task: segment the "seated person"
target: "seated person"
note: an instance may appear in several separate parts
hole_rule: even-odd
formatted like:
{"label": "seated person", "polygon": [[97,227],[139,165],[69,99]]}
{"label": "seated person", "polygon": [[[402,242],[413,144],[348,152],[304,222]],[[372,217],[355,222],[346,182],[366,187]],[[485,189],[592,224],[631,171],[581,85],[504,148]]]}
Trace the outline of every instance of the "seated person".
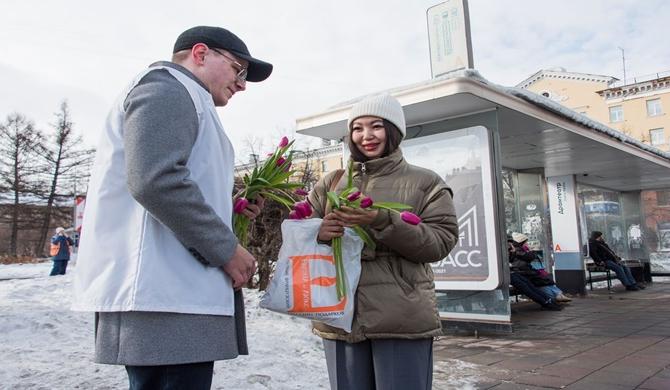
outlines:
{"label": "seated person", "polygon": [[510,262],[510,284],[532,300],[548,310],[558,311],[563,309],[552,297],[552,296],[544,292],[533,284],[526,275],[525,275],[516,268],[511,265],[515,248],[510,239],[508,242],[508,251]]}
{"label": "seated person", "polygon": [[629,268],[621,262],[621,258],[615,254],[613,250],[608,246],[604,239],[603,233],[599,231],[593,231],[589,240],[589,254],[596,264],[604,267],[615,272],[618,278],[628,291],[635,291],[646,288],[643,285],[637,284]]}
{"label": "seated person", "polygon": [[527,245],[528,238],[524,233],[512,233],[511,240],[508,240],[512,245],[514,249],[510,254],[510,263],[513,271],[520,273],[527,277],[534,285],[543,291],[557,302],[564,303],[570,302],[572,299],[566,296],[556,285],[550,274],[543,270],[539,270],[532,267],[531,263],[535,261],[541,261],[537,255]]}

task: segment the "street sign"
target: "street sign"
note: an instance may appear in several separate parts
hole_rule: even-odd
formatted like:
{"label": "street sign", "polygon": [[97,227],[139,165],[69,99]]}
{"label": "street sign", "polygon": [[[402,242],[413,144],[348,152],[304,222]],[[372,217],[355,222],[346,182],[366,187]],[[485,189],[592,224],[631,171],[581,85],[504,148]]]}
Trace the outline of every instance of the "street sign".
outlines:
{"label": "street sign", "polygon": [[469,16],[467,0],[448,0],[444,2],[429,8],[427,12],[427,19],[432,79],[450,72],[461,69],[474,69],[471,40]]}

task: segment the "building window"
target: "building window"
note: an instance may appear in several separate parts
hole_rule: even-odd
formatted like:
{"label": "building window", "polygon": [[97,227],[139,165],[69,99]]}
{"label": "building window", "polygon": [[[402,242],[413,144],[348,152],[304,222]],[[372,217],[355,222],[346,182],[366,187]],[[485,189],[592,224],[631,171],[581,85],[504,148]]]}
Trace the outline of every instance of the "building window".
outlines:
{"label": "building window", "polygon": [[323,172],[327,172],[327,161],[321,161],[321,171]]}
{"label": "building window", "polygon": [[665,190],[667,191],[656,191],[657,206],[670,206],[670,191]]}
{"label": "building window", "polygon": [[661,115],[662,113],[661,100],[659,99],[652,99],[646,101],[647,111],[648,116],[654,116]]}
{"label": "building window", "polygon": [[623,107],[621,106],[613,106],[609,108],[610,123],[611,122],[619,122],[623,121],[624,117],[623,116]]}
{"label": "building window", "polygon": [[650,137],[650,141],[651,145],[662,145],[666,143],[665,139],[664,130],[663,128],[658,128],[656,129],[652,129],[649,131]]}

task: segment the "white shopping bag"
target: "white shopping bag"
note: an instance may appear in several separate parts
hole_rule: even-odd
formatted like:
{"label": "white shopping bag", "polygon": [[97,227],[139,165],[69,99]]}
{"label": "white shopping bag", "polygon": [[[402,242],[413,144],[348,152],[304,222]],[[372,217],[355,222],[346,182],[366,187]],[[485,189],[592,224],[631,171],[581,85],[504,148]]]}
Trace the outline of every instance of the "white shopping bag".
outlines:
{"label": "white shopping bag", "polygon": [[337,298],[336,283],[336,273],[332,247],[328,245],[317,244],[317,236],[322,220],[315,218],[300,220],[284,220],[281,227],[282,235],[282,244],[272,280],[260,301],[260,306],[269,310],[319,321],[350,332],[353,318],[354,298],[361,271],[360,258],[364,243],[351,229],[346,228],[342,241],[343,265],[345,270],[346,294],[341,300]]}

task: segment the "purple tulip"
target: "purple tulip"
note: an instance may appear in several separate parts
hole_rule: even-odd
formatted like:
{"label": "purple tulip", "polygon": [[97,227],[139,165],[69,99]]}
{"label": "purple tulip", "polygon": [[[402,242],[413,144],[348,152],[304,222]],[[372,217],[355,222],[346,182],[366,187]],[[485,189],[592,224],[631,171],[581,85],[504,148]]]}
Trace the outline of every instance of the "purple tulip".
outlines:
{"label": "purple tulip", "polygon": [[293,210],[289,212],[288,219],[294,220],[298,220],[301,219],[297,211]]}
{"label": "purple tulip", "polygon": [[307,196],[308,194],[308,193],[305,189],[301,188],[299,188],[295,190],[294,193],[299,196]]}
{"label": "purple tulip", "polygon": [[234,214],[240,214],[245,210],[249,203],[249,201],[245,198],[238,198],[235,202],[233,209]]}
{"label": "purple tulip", "polygon": [[361,195],[361,192],[359,191],[355,191],[357,192],[352,193],[346,197],[350,201],[354,201],[358,199]]}
{"label": "purple tulip", "polygon": [[412,213],[407,211],[404,211],[400,213],[401,218],[403,221],[412,225],[417,225],[421,222],[421,218],[415,214]]}
{"label": "purple tulip", "polygon": [[368,197],[364,197],[361,201],[360,203],[360,207],[364,209],[367,208],[371,207],[373,205],[373,201],[372,198]]}
{"label": "purple tulip", "polygon": [[279,157],[276,161],[276,165],[278,166],[282,166],[286,161],[287,160],[283,157]]}
{"label": "purple tulip", "polygon": [[307,218],[307,217],[311,216],[312,212],[312,209],[309,203],[305,201],[301,201],[303,202],[296,202],[293,207],[293,208],[301,219]]}
{"label": "purple tulip", "polygon": [[281,140],[278,146],[281,148],[282,148],[288,145],[289,143],[289,141],[287,137],[285,135]]}

